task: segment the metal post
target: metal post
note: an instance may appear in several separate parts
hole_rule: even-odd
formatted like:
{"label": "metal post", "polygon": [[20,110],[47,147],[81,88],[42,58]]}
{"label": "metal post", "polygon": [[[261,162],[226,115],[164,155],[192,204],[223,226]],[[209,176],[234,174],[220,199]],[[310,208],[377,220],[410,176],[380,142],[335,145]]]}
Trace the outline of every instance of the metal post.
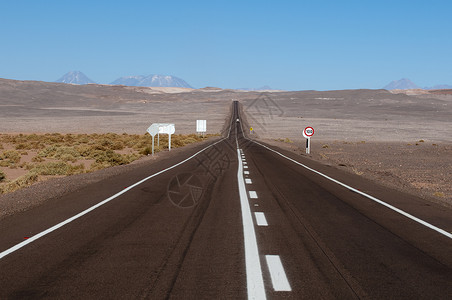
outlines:
{"label": "metal post", "polygon": [[158,148],[159,146],[159,132],[158,134]]}
{"label": "metal post", "polygon": [[171,149],[171,134],[169,134],[169,152]]}
{"label": "metal post", "polygon": [[152,136],[152,156],[154,156],[154,137],[156,136]]}
{"label": "metal post", "polygon": [[310,154],[310,138],[307,138],[306,141],[306,154]]}

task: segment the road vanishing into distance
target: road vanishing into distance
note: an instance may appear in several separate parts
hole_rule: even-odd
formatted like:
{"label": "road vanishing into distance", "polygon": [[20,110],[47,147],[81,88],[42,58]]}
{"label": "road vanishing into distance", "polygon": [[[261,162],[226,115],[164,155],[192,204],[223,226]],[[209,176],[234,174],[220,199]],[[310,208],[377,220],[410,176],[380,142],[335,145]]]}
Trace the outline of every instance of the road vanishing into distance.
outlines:
{"label": "road vanishing into distance", "polygon": [[452,210],[382,186],[329,166],[319,164],[299,155],[254,141],[244,135],[239,102],[233,102],[231,120],[225,135],[209,144],[202,144],[85,187],[78,191],[0,220],[0,299],[58,298],[91,299],[277,299],[281,298],[298,299],[452,299]]}

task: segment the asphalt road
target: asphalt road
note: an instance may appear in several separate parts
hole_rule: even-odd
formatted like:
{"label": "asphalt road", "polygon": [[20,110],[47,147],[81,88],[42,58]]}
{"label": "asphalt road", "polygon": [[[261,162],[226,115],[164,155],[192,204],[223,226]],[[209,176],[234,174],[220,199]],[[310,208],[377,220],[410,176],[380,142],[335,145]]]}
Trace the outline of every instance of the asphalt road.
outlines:
{"label": "asphalt road", "polygon": [[[0,223],[0,299],[54,298],[99,299],[171,298],[176,299],[244,299],[248,298],[337,299],[365,298],[370,299],[452,299],[452,210],[382,187],[377,184],[330,167],[321,165],[286,151],[274,148],[275,152],[244,137],[238,103],[234,102],[229,133],[225,137],[207,147],[203,145],[92,185],[87,186],[74,193],[50,200],[39,206],[3,219]],[[392,209],[393,206],[420,220],[414,220]]]}

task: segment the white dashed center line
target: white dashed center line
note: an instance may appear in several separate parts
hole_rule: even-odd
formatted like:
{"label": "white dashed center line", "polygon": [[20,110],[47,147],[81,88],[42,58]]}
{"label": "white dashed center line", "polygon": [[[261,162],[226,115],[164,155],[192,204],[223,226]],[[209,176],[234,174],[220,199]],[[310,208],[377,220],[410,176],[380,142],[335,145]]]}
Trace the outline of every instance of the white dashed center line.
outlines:
{"label": "white dashed center line", "polygon": [[249,175],[249,171],[244,171],[245,176],[246,175]]}
{"label": "white dashed center line", "polygon": [[255,212],[255,216],[256,220],[258,226],[268,226],[268,224],[264,213],[262,212]]}
{"label": "white dashed center line", "polygon": [[292,290],[286,275],[280,258],[279,255],[266,255],[267,264],[269,269],[270,274],[274,290],[277,291],[290,291]]}
{"label": "white dashed center line", "polygon": [[257,199],[258,197],[256,191],[249,191],[249,195],[251,199]]}
{"label": "white dashed center line", "polygon": [[246,178],[245,181],[246,184],[252,184],[252,180],[248,178]]}
{"label": "white dashed center line", "polygon": [[[237,174],[242,216],[244,240],[247,285],[248,299],[266,299],[265,288],[262,273],[257,242],[255,232],[254,225],[244,182],[242,164],[240,159]],[[237,149],[238,154],[241,152]]]}

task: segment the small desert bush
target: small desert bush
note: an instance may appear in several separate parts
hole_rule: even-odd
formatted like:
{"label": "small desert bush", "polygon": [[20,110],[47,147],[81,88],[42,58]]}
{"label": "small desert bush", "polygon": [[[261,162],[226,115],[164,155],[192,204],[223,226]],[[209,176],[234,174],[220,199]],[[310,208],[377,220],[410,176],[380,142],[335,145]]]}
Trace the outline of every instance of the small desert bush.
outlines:
{"label": "small desert bush", "polygon": [[0,182],[4,181],[6,178],[6,176],[4,172],[0,170]]}
{"label": "small desert bush", "polygon": [[57,159],[64,161],[70,161],[74,162],[81,157],[80,153],[78,152],[76,148],[67,146],[56,146],[52,145],[52,146],[47,147],[39,152],[38,155],[40,157],[50,158]]}
{"label": "small desert bush", "polygon": [[4,151],[0,156],[0,166],[5,167],[13,167],[19,163],[21,158],[21,156],[19,152],[15,150],[6,150],[8,151]]}
{"label": "small desert bush", "polygon": [[72,165],[66,162],[57,161],[55,162],[51,162],[43,163],[32,165],[27,166],[32,174],[43,175],[70,175],[82,173],[84,172],[84,165],[82,164],[76,165]]}
{"label": "small desert bush", "polygon": [[24,187],[25,187],[29,186],[38,181],[38,175],[33,173],[29,173],[27,174],[22,176],[11,182],[9,182],[4,185],[0,186],[0,194],[12,192]]}
{"label": "small desert bush", "polygon": [[443,192],[436,192],[432,194],[434,195],[434,196],[442,198],[446,196],[445,195]]}

